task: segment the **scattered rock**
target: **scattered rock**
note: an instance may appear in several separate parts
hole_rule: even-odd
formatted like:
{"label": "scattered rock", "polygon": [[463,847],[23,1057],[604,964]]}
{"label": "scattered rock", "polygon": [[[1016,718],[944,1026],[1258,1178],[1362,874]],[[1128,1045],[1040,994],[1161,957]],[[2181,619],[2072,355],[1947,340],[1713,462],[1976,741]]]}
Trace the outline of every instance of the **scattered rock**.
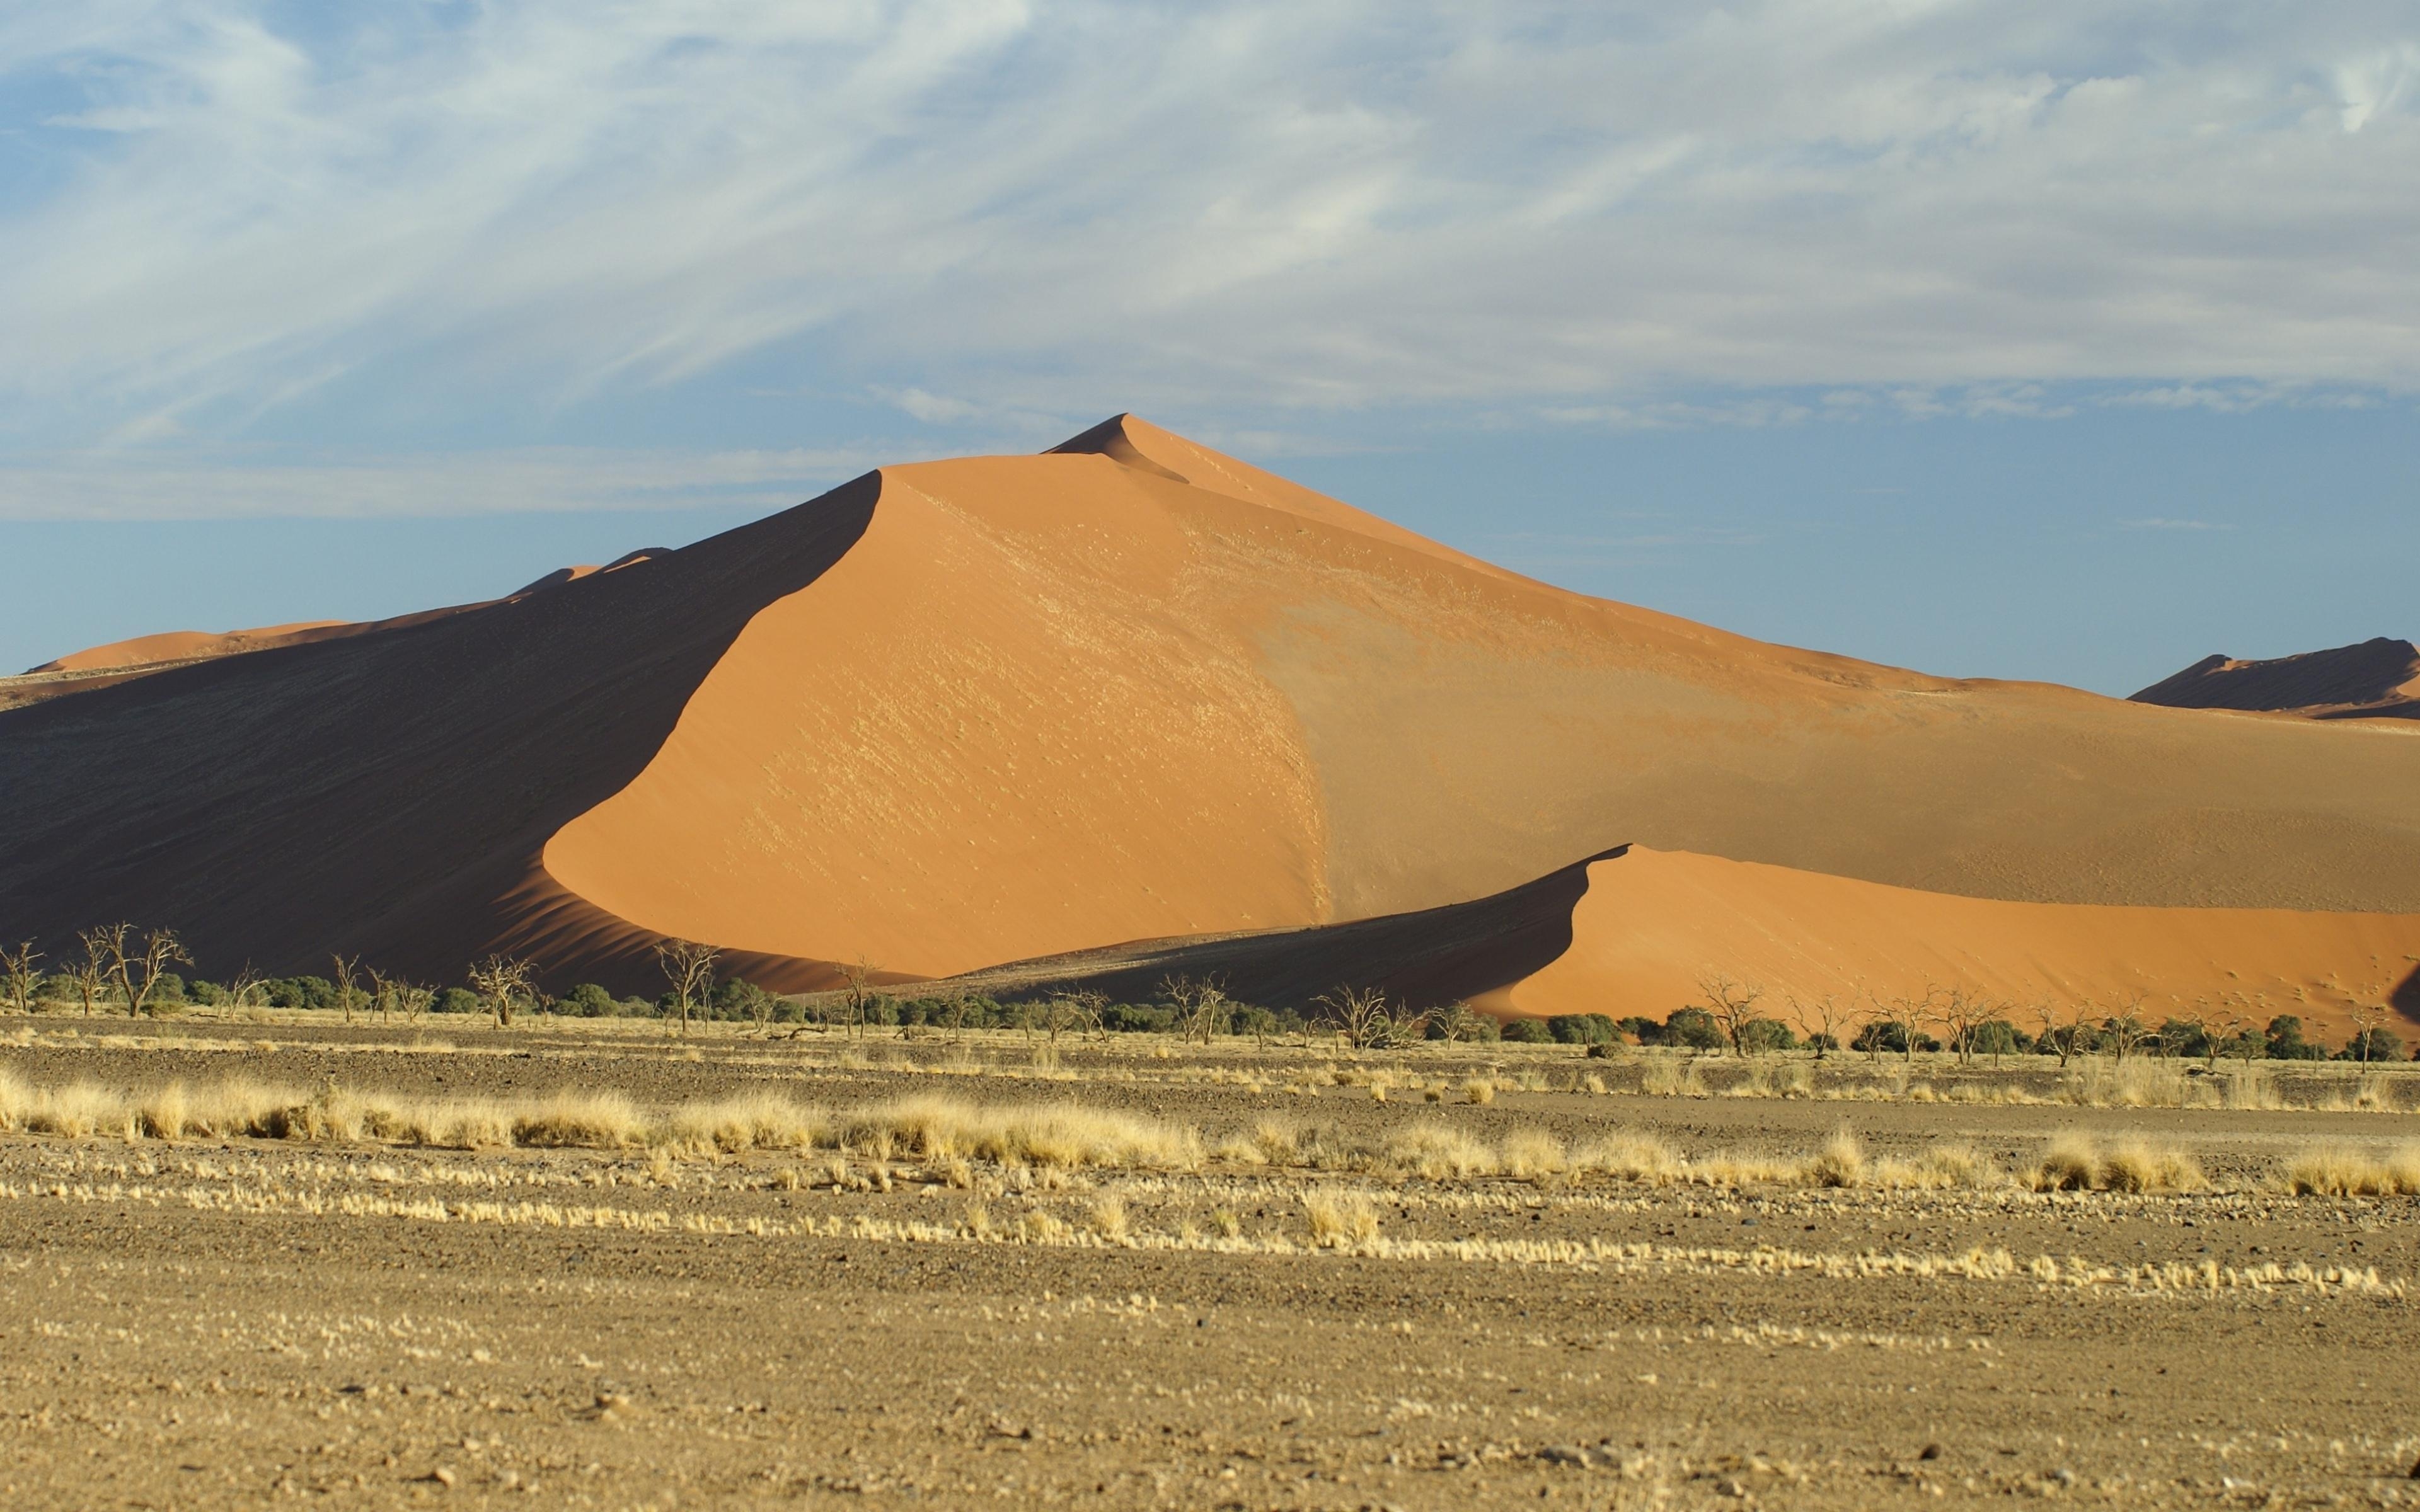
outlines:
{"label": "scattered rock", "polygon": [[451,1468],[440,1465],[431,1470],[423,1479],[449,1489],[456,1485],[457,1474]]}

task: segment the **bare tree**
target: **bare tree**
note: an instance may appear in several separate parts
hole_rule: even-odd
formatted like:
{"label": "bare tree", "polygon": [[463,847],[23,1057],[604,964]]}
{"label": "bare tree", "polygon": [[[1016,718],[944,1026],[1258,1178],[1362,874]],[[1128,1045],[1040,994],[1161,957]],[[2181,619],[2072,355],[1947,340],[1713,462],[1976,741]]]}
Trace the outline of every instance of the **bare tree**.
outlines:
{"label": "bare tree", "polygon": [[1213,977],[1198,981],[1182,975],[1161,980],[1159,993],[1173,1006],[1183,1041],[1189,1042],[1197,1039],[1207,1047],[1222,1019],[1228,999],[1220,978]]}
{"label": "bare tree", "polygon": [[1457,1001],[1433,1011],[1430,1021],[1437,1026],[1444,1041],[1449,1045],[1480,1039],[1481,1016],[1464,1002]]}
{"label": "bare tree", "polygon": [[[714,967],[719,952],[714,947],[675,937],[659,942],[655,948],[659,966],[670,984],[675,998],[679,1033],[687,1035],[692,1001],[702,1002],[712,989]],[[672,1022],[667,1020],[667,1030],[673,1027]]]}
{"label": "bare tree", "polygon": [[351,1025],[357,975],[360,968],[360,957],[356,955],[349,958],[339,953],[332,953],[332,975],[343,1024]]}
{"label": "bare tree", "polygon": [[2385,1022],[2383,1010],[2355,998],[2348,1004],[2348,1011],[2357,1028],[2352,1045],[2357,1062],[2366,1070],[2378,1031]]}
{"label": "bare tree", "polygon": [[370,968],[367,973],[369,980],[369,1000],[366,1011],[375,1014],[381,1023],[390,1023],[396,1000],[399,982],[375,968]]}
{"label": "bare tree", "polygon": [[0,947],[0,975],[4,975],[12,1003],[20,1013],[31,1013],[38,979],[37,967],[42,956],[33,940],[25,940],[13,950]]}
{"label": "bare tree", "polygon": [[264,1006],[264,994],[258,973],[248,964],[232,979],[225,991],[225,1007],[231,1013]]}
{"label": "bare tree", "polygon": [[1962,1066],[1971,1065],[1975,1032],[1990,1012],[1989,1001],[1962,988],[1929,987],[1921,1011],[1930,1022],[1939,1025]]}
{"label": "bare tree", "polygon": [[191,959],[173,932],[158,929],[147,931],[138,945],[134,938],[134,926],[124,921],[92,932],[101,944],[101,963],[107,981],[116,986],[126,1002],[130,1018],[143,1012],[148,997],[170,964],[190,964]]}
{"label": "bare tree", "polygon": [[78,989],[84,1016],[92,1017],[97,1004],[107,993],[109,950],[106,932],[99,929],[79,931],[78,938],[84,953],[82,960],[70,963],[69,974]]}
{"label": "bare tree", "polygon": [[489,1005],[498,1027],[511,1027],[518,1001],[532,995],[535,967],[532,961],[493,954],[467,968],[467,980],[472,991]]}
{"label": "bare tree", "polygon": [[760,1039],[768,1035],[771,1019],[781,1001],[776,995],[752,982],[740,979],[733,979],[729,985],[733,1001]]}
{"label": "bare tree", "polygon": [[2141,993],[2130,994],[2119,1012],[2105,1020],[2103,1029],[2120,1065],[2129,1055],[2152,1037],[2155,1032],[2142,1023],[2141,1012],[2145,998]]}
{"label": "bare tree", "polygon": [[1338,1024],[1338,1031],[1353,1048],[1367,1050],[1396,1048],[1417,1037],[1426,1024],[1428,1014],[1394,1007],[1381,989],[1342,986],[1313,1000]]}
{"label": "bare tree", "polygon": [[394,983],[397,1008],[405,1016],[408,1023],[417,1025],[432,1004],[436,995],[433,988],[399,980]]}
{"label": "bare tree", "polygon": [[1703,1008],[1738,1056],[1745,1057],[1748,1053],[1745,1042],[1747,1026],[1755,1018],[1754,1009],[1761,995],[1761,989],[1740,983],[1727,975],[1717,973],[1699,976],[1699,983]]}
{"label": "bare tree", "polygon": [[2081,1041],[2081,1008],[2063,1021],[2054,999],[2043,997],[2033,1004],[2032,1012],[2040,1027],[2039,1041],[2050,1043],[2057,1055],[2062,1071],[2070,1064]]}
{"label": "bare tree", "polygon": [[1080,1037],[1100,1041],[1107,1037],[1106,1015],[1110,1000],[1106,993],[1093,989],[1079,989],[1055,995],[1048,1006],[1047,1026],[1051,1042],[1056,1043],[1062,1024]]}
{"label": "bare tree", "polygon": [[1792,1017],[1799,1031],[1814,1047],[1815,1059],[1822,1061],[1828,1046],[1838,1046],[1838,1030],[1848,1023],[1849,1013],[1834,995],[1826,995],[1808,1002],[1802,1002],[1793,997],[1791,1001]]}

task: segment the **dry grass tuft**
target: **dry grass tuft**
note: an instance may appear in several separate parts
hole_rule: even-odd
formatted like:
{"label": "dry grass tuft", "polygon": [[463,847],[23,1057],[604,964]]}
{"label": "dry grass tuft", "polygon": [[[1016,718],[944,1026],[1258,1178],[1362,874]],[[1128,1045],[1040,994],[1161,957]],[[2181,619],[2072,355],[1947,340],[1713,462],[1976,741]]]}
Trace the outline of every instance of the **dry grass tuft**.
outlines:
{"label": "dry grass tuft", "polygon": [[2338,1196],[2420,1196],[2420,1142],[2407,1142],[2381,1155],[2346,1144],[2324,1144],[2305,1150],[2292,1160],[2284,1178],[2286,1188],[2293,1194]]}
{"label": "dry grass tuft", "polygon": [[2107,1190],[2133,1194],[2203,1190],[2209,1183],[2196,1161],[2180,1149],[2135,1140],[2125,1141],[2104,1154],[2088,1136],[2071,1133],[2055,1137],[2039,1165],[2025,1176],[2025,1184],[2038,1191]]}
{"label": "dry grass tuft", "polygon": [[1496,1093],[1496,1088],[1492,1079],[1484,1077],[1474,1077],[1466,1081],[1462,1087],[1464,1101],[1472,1105],[1486,1105],[1493,1103]]}
{"label": "dry grass tuft", "polygon": [[1380,1220],[1366,1196],[1323,1189],[1305,1193],[1303,1199],[1311,1238],[1316,1247],[1337,1249],[1370,1244],[1379,1237]]}
{"label": "dry grass tuft", "polygon": [[1826,1188],[1847,1188],[1858,1186],[1866,1176],[1867,1163],[1862,1147],[1851,1132],[1844,1128],[1836,1132],[1807,1165],[1807,1178],[1811,1185]]}

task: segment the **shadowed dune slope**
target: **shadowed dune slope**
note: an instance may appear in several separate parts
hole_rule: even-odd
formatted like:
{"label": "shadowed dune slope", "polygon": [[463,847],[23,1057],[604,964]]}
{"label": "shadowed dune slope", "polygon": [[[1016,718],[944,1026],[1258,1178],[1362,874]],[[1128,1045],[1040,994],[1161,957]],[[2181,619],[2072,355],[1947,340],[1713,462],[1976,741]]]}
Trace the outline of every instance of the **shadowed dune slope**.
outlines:
{"label": "shadowed dune slope", "polygon": [[641,985],[648,944],[666,933],[713,940],[789,989],[830,980],[827,963],[862,961],[894,976],[939,976],[1126,941],[1282,929],[1436,909],[1519,888],[1624,841],[1972,897],[2070,903],[2420,912],[2420,732],[2398,724],[2224,719],[2042,686],[1954,681],[1746,640],[1652,611],[1568,594],[1488,565],[1126,416],[1047,454],[892,467],[812,503],[679,551],[400,632],[258,652],[0,715],[0,919],[50,935],[105,916],[178,922],[215,962],[298,969],[338,943],[435,972],[498,945],[536,951],[554,977]]}
{"label": "shadowed dune slope", "polygon": [[1218,983],[1238,1002],[1310,1011],[1317,998],[1346,985],[1384,991],[1390,999],[1422,1009],[1462,1001],[1495,1011],[1510,1011],[1509,990],[1561,959],[1573,946],[1573,911],[1588,888],[1591,863],[1622,854],[1620,847],[1498,894],[1435,909],[1296,930],[1136,942],[1013,964],[952,979],[951,987],[1005,997],[1031,996],[1048,990],[1095,989],[1119,1001],[1153,1001],[1164,980],[1180,976]]}
{"label": "shadowed dune slope", "polygon": [[2420,718],[2420,649],[2408,640],[2376,638],[2357,644],[2268,660],[2241,661],[2215,655],[2131,696],[2133,702],[2179,707],[2290,712],[2323,718],[2389,717]]}
{"label": "shadowed dune slope", "polygon": [[2276,1013],[2293,1013],[2333,1043],[2354,1033],[2353,1005],[2394,1004],[2409,1021],[2420,1020],[2420,915],[2009,903],[1933,893],[1691,854],[1621,847],[1491,897],[1432,910],[1294,931],[1126,944],[993,968],[953,980],[951,987],[1004,996],[1090,987],[1120,1000],[1149,1000],[1171,976],[1218,980],[1239,1001],[1300,1010],[1342,984],[1378,987],[1417,1009],[1461,1001],[1508,1017],[1591,1013],[1660,1019],[1705,996],[1701,980],[1717,971],[1762,992],[1759,1011],[1789,1022],[1793,1004],[1835,998],[1845,1026],[1871,995],[1885,1004],[1917,1001],[1932,989],[1959,989],[1993,1000],[2031,1033],[2034,1004],[2107,1016],[2137,1000],[2152,1025],[2171,1015],[2242,1016],[2257,1027]]}
{"label": "shadowed dune slope", "polygon": [[[652,937],[553,887],[535,864],[547,838],[644,770],[691,692],[759,606],[800,590],[843,556],[865,527],[878,488],[871,475],[806,505],[622,571],[594,574],[548,592],[439,616],[386,633],[292,645],[205,662],[0,715],[0,914],[12,936],[36,934],[57,952],[82,925],[122,917],[182,929],[206,972],[324,970],[330,949],[358,950],[388,969],[455,980],[475,953],[509,948],[635,989],[649,978]],[[829,984],[829,975],[798,963],[745,961],[761,979],[792,989]]]}
{"label": "shadowed dune slope", "polygon": [[1829,994],[1849,1009],[1869,990],[1886,1002],[1920,1000],[1931,987],[1960,988],[1998,1000],[2031,1033],[2025,1011],[2039,1001],[2116,1014],[2139,996],[2147,1023],[2204,1011],[2220,1022],[2236,1013],[2257,1027],[2277,1013],[2294,1013],[2333,1042],[2354,1033],[2351,1005],[2395,1003],[2409,1021],[2420,1017],[2420,916],[2008,903],[1918,891],[1753,863],[1635,848],[1623,857],[1593,861],[1571,920],[1571,949],[1501,995],[1512,1011],[1538,1015],[1581,1012],[1662,1017],[1703,996],[1699,979],[1714,969],[1765,991],[1760,1011],[1787,1020],[1790,998],[1809,1004]]}

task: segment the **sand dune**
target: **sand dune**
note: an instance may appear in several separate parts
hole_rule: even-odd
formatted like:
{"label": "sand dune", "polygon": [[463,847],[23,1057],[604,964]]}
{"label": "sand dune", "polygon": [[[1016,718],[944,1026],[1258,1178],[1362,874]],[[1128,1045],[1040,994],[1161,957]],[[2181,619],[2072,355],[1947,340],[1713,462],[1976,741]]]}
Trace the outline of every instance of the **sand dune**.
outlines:
{"label": "sand dune", "polygon": [[2269,660],[2243,661],[2214,655],[2131,696],[2136,702],[2179,707],[2288,712],[2321,718],[2397,717],[2420,719],[2420,649],[2408,640],[2376,638],[2357,644]]}
{"label": "sand dune", "polygon": [[238,654],[310,638],[310,632],[343,626],[348,621],[307,621],[271,626],[218,633],[196,631],[164,632],[91,647],[29,669],[29,673],[96,671]]}
{"label": "sand dune", "polygon": [[1714,968],[1764,990],[1766,1010],[1787,1019],[1787,1001],[1812,1002],[1827,995],[1848,1003],[1869,992],[1889,1002],[1920,999],[1931,987],[1965,989],[2021,1010],[2040,1002],[2118,1011],[2138,1000],[2151,1023],[2174,1014],[2239,1012],[2257,1024],[2288,1012],[2337,1041],[2352,1033],[2351,1004],[2382,1004],[2401,991],[2407,1010],[2420,1011],[2420,916],[2218,908],[2157,908],[1998,902],[1919,891],[1752,863],[1638,848],[1588,867],[1588,889],[1574,907],[1571,949],[1505,990],[1503,1003],[1519,1013],[1600,1012],[1663,1016],[1700,996],[1699,978]]}
{"label": "sand dune", "polygon": [[923,978],[1134,940],[1291,928],[1453,906],[1528,885],[1622,841],[1981,899],[2108,904],[2420,913],[2420,732],[2398,724],[2216,718],[2044,686],[1951,680],[1754,641],[1652,611],[1562,592],[1486,564],[1126,416],[1047,454],[896,466],[722,537],[404,628],[209,661],[0,716],[0,822],[19,840],[0,860],[0,921],[52,935],[107,914],[180,922],[212,962],[302,967],[338,943],[431,975],[497,946],[535,952],[557,979],[642,982],[649,943],[668,933],[715,940],[783,987],[830,981],[835,962]]}
{"label": "sand dune", "polygon": [[1704,978],[1717,972],[1761,994],[1759,1011],[1784,1020],[1829,996],[1848,1014],[1872,1004],[1905,1005],[1953,989],[1991,1002],[2030,1032],[2037,1004],[2069,1014],[2242,1018],[2257,1026],[2288,1012],[2333,1043],[2355,1032],[2354,1005],[2391,1004],[2420,1018],[2420,915],[2013,903],[1934,893],[1712,856],[1622,846],[1499,894],[1448,907],[1303,930],[1138,942],[1008,964],[959,978],[953,986],[1001,995],[1049,986],[1095,988],[1122,999],[1148,998],[1171,976],[1217,980],[1242,1001],[1309,1011],[1341,985],[1376,986],[1416,1008],[1465,1002],[1507,1017],[1590,1013],[1658,1019],[1704,999]]}

